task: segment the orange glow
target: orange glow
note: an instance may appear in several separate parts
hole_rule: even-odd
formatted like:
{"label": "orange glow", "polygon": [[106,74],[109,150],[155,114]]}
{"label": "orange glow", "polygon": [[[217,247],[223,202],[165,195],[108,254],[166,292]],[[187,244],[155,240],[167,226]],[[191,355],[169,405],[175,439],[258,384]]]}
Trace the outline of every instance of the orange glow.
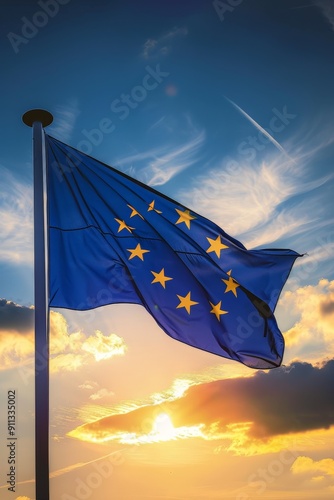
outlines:
{"label": "orange glow", "polygon": [[167,440],[172,436],[175,430],[175,429],[171,420],[168,414],[164,413],[160,414],[156,418],[154,423],[152,432],[157,434],[158,435],[159,435]]}
{"label": "orange glow", "polygon": [[152,427],[150,432],[124,432],[120,431],[112,433],[102,429],[98,432],[90,432],[83,426],[79,427],[68,434],[71,437],[86,441],[94,442],[96,443],[101,442],[116,441],[122,444],[133,444],[137,445],[170,441],[180,439],[185,439],[197,437],[205,438],[204,437],[202,430],[205,426],[201,424],[194,426],[190,426],[174,427],[170,416],[165,413],[160,413],[152,423]]}

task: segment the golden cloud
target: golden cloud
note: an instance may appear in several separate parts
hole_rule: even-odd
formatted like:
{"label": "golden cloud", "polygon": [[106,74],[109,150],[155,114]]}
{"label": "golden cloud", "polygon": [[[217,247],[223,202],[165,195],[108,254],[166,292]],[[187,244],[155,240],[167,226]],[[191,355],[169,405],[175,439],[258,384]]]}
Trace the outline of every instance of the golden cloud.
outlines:
{"label": "golden cloud", "polygon": [[32,333],[25,335],[21,333],[9,331],[7,332],[0,333],[0,370],[6,370],[23,364],[31,358],[34,347],[33,337]]}
{"label": "golden cloud", "polygon": [[93,400],[93,401],[107,398],[112,397],[115,395],[114,392],[107,390],[109,389],[103,388],[101,389],[100,389],[95,393],[91,394],[89,397],[89,399]]}
{"label": "golden cloud", "polygon": [[105,360],[117,355],[124,355],[127,348],[122,338],[114,334],[107,336],[103,335],[102,331],[96,330],[93,336],[89,337],[82,345],[82,349],[87,352],[93,355],[97,361]]}
{"label": "golden cloud", "polygon": [[69,335],[66,321],[60,313],[51,312],[54,317],[51,331],[50,362],[50,366],[51,372],[68,371],[74,371],[94,360],[98,362],[109,359],[115,356],[120,356],[125,354],[127,347],[123,339],[115,334],[105,335],[99,330],[95,331],[92,335],[87,338],[82,331],[71,333]]}
{"label": "golden cloud", "polygon": [[330,358],[334,353],[334,338],[333,333],[334,311],[334,281],[330,281],[322,278],[316,286],[311,285],[300,288],[292,292],[288,291],[283,294],[280,303],[280,307],[290,311],[298,317],[297,322],[285,334],[286,347],[297,356],[302,352],[305,360],[305,350],[307,349],[307,359],[315,361],[321,358],[323,351],[327,353]]}
{"label": "golden cloud", "polygon": [[[148,404],[125,405],[123,409],[111,411],[109,415],[87,423],[71,431],[69,436],[93,442],[116,441],[122,443],[135,443],[140,444],[166,440],[155,432],[157,420],[163,415],[170,420],[169,435],[170,439],[199,438],[210,441],[224,441],[224,448],[236,454],[249,454],[266,453],[284,449],[290,449],[298,440],[296,436],[328,429],[334,425],[334,402],[330,393],[331,381],[334,376],[334,359],[319,367],[313,366],[307,363],[297,363],[268,372],[257,372],[254,376],[220,380],[191,386],[188,381],[174,387],[174,399],[171,398],[171,393],[166,390],[164,401]],[[158,400],[154,394],[153,400]]]}
{"label": "golden cloud", "polygon": [[[50,369],[52,373],[63,371],[74,371],[93,361],[101,361],[125,354],[127,348],[123,339],[115,334],[106,335],[98,330],[88,337],[81,331],[69,332],[67,321],[61,313],[54,311],[50,311]],[[20,367],[24,378],[34,375],[34,352],[33,309],[0,299],[0,370],[11,369],[15,367]],[[44,360],[39,360],[42,364]]]}
{"label": "golden cloud", "polygon": [[[334,460],[330,458],[324,459],[317,461],[305,456],[299,456],[294,463],[291,468],[291,469],[294,474],[311,473],[320,473],[325,474],[330,476],[334,476]],[[314,479],[320,478],[317,475]]]}

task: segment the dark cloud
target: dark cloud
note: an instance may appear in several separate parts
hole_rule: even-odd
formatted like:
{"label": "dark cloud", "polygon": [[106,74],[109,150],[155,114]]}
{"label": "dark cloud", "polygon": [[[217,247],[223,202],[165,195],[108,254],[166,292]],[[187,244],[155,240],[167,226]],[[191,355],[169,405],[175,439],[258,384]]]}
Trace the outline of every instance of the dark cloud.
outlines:
{"label": "dark cloud", "polygon": [[333,313],[334,313],[334,301],[330,300],[326,300],[328,301],[322,303],[320,306],[321,313],[324,315],[329,315]]}
{"label": "dark cloud", "polygon": [[33,309],[31,309],[25,306],[20,306],[16,304],[5,299],[0,299],[0,331],[17,331],[21,333],[25,333],[29,331],[33,328],[34,313]]}
{"label": "dark cloud", "polygon": [[207,426],[217,422],[216,429],[223,431],[229,423],[253,422],[248,436],[258,438],[266,438],[276,435],[330,427],[334,422],[334,400],[332,393],[332,385],[334,378],[334,360],[330,360],[321,367],[315,367],[310,364],[297,362],[286,368],[282,367],[268,372],[258,372],[252,377],[221,380],[191,387],[183,397],[174,401],[152,406],[143,407],[125,414],[111,416],[81,427],[81,431],[91,433],[101,437],[107,433],[130,432],[141,433],[150,432],[155,417],[162,412],[170,414],[175,427],[196,425],[203,423]]}

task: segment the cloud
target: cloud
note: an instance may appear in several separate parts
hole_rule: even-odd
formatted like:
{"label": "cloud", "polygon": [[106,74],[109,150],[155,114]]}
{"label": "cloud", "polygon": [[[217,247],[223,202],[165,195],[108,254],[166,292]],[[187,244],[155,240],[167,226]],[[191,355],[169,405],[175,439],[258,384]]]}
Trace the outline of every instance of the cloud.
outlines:
{"label": "cloud", "polygon": [[13,175],[6,169],[0,166],[0,174],[2,181],[0,192],[0,260],[7,263],[24,264],[32,264],[33,258],[33,195],[32,186],[15,179]]}
{"label": "cloud", "polygon": [[280,300],[279,309],[285,310],[289,310],[294,319],[294,325],[285,332],[285,338],[287,350],[294,357],[302,357],[311,361],[316,361],[322,358],[324,351],[328,357],[334,356],[334,339],[333,335],[334,313],[334,281],[330,281],[326,279],[321,279],[317,285],[310,285],[299,288],[293,291],[288,291],[283,294]]}
{"label": "cloud", "polygon": [[[164,184],[197,161],[197,156],[200,149],[204,143],[206,135],[204,130],[199,130],[192,124],[190,119],[187,118],[186,132],[188,139],[180,145],[169,148],[165,146],[160,149],[156,148],[120,159],[116,162],[118,166],[125,166],[130,165],[128,173],[149,186],[159,186]],[[136,163],[136,168],[132,167],[132,163]]]}
{"label": "cloud", "polygon": [[321,312],[325,317],[328,315],[332,315],[334,312],[334,296],[333,296],[322,303],[321,302],[320,308]]}
{"label": "cloud", "polygon": [[291,469],[294,474],[313,473],[320,473],[328,475],[334,477],[334,460],[330,458],[324,459],[317,461],[315,461],[309,457],[301,456],[297,458],[297,459],[292,466]]}
{"label": "cloud", "polygon": [[105,399],[112,397],[116,394],[115,393],[105,388],[101,388],[103,389],[99,389],[96,393],[90,395],[89,398],[94,401],[96,400]]}
{"label": "cloud", "polygon": [[[120,465],[124,463],[124,455],[127,450],[119,449],[108,454],[86,462],[79,462],[57,470],[50,472],[50,479],[51,479],[70,473],[74,471],[95,463],[101,462],[99,470],[103,467],[105,471],[107,466],[110,468],[106,470],[112,470],[116,466]],[[31,483],[35,483],[35,479],[27,479],[29,480],[20,481],[15,484],[22,485]],[[18,500],[34,500],[26,496],[20,496],[15,499]],[[9,485],[0,486],[0,489],[7,488],[8,486]]]}
{"label": "cloud", "polygon": [[123,339],[115,334],[105,335],[98,330],[88,337],[81,331],[69,333],[66,320],[60,313],[51,311],[51,325],[50,366],[51,372],[68,371],[74,371],[90,363],[93,359],[97,362],[110,359],[115,356],[120,356],[125,354],[127,347]]}
{"label": "cloud", "polygon": [[250,123],[262,134],[269,139],[270,142],[281,152],[291,160],[294,161],[288,154],[287,152],[279,142],[265,129],[255,120],[239,106],[229,98],[225,97],[225,99],[229,101]]}
{"label": "cloud", "polygon": [[96,361],[106,360],[116,355],[124,355],[127,348],[122,338],[114,334],[110,334],[109,336],[105,336],[100,330],[96,330],[93,336],[89,337],[82,345],[82,349],[87,352],[93,355]]}
{"label": "cloud", "polygon": [[150,132],[155,129],[160,127],[165,121],[166,119],[166,115],[164,115],[161,117],[152,124],[148,130],[148,132]]}
{"label": "cloud", "polygon": [[322,13],[329,23],[330,23],[332,30],[334,30],[334,5],[332,0],[317,0],[316,4],[320,9]]}
{"label": "cloud", "polygon": [[307,456],[302,455],[297,457],[290,469],[294,476],[297,476],[299,483],[305,488],[317,488],[318,493],[319,492],[318,488],[326,489],[326,491],[334,491],[334,460],[331,458],[325,458],[318,460],[314,460]]}
{"label": "cloud", "polygon": [[88,390],[92,390],[98,387],[98,384],[94,381],[86,381],[78,387],[81,389]]}
{"label": "cloud", "polygon": [[[257,228],[264,232],[266,224],[270,222],[270,233],[275,225],[275,218],[280,214],[281,218],[277,226],[287,228],[286,221],[289,227],[293,228],[301,222],[289,212],[278,211],[278,206],[300,190],[300,178],[296,173],[296,169],[290,164],[277,159],[257,165],[251,165],[246,162],[240,163],[234,162],[232,166],[227,163],[207,170],[206,174],[197,178],[190,189],[180,191],[179,196],[187,206],[197,206],[196,210],[214,221],[230,234],[240,234],[250,232]],[[255,246],[259,241],[260,233],[255,239],[252,233],[248,238]],[[309,220],[305,215],[304,222]]]}
{"label": "cloud", "polygon": [[169,53],[171,49],[171,45],[175,38],[185,37],[188,33],[188,30],[185,28],[180,28],[174,27],[173,29],[163,35],[159,38],[150,38],[146,40],[143,47],[141,55],[143,58],[148,59],[155,57],[160,57]]}
{"label": "cloud", "polygon": [[65,142],[70,140],[71,136],[76,124],[77,117],[79,116],[80,112],[77,101],[73,100],[72,102],[66,105],[57,105],[54,110],[54,121],[52,125],[48,129],[48,133],[53,136]]}
{"label": "cloud", "polygon": [[18,305],[13,302],[2,299],[0,301],[0,370],[4,370],[20,364],[29,359],[33,351],[33,338],[32,333],[34,312],[32,308]]}
{"label": "cloud", "polygon": [[[242,154],[223,158],[207,164],[204,174],[193,179],[187,188],[181,188],[175,197],[189,207],[196,207],[196,211],[214,221],[228,233],[241,239],[247,248],[254,248],[268,244],[288,236],[298,239],[301,253],[309,250],[316,242],[325,229],[322,224],[330,206],[330,201],[326,199],[319,188],[323,186],[329,186],[334,178],[334,174],[320,175],[314,179],[313,170],[308,166],[320,148],[325,148],[331,143],[318,137],[319,145],[297,147],[297,164],[287,160],[280,153],[263,151],[260,158],[254,147],[251,149],[256,157],[252,160],[248,159]],[[314,232],[314,238],[310,241],[310,231]],[[307,198],[300,196],[308,194]]]}
{"label": "cloud", "polygon": [[[50,478],[58,477],[76,470],[101,461],[101,460],[105,460],[110,463],[109,467],[119,465],[124,462],[123,450],[121,448],[120,450],[114,451],[108,454],[90,461],[86,462],[80,462],[58,470],[50,473]],[[106,463],[103,463],[104,467],[106,466]]]}
{"label": "cloud", "polygon": [[6,299],[0,299],[0,333],[2,330],[9,331],[16,331],[21,333],[25,333],[29,331],[33,328],[34,320],[34,312],[31,307],[21,306],[11,301],[7,301]]}
{"label": "cloud", "polygon": [[[174,439],[196,437],[208,440],[241,440],[242,446],[247,446],[247,442],[256,441],[262,442],[280,436],[320,429],[327,429],[334,424],[334,403],[330,388],[334,373],[334,359],[319,367],[315,367],[310,364],[296,362],[287,367],[265,372],[258,372],[252,377],[225,379],[189,387],[179,398],[156,404],[142,406],[126,413],[115,414],[84,425],[70,432],[70,436],[85,440],[100,441],[115,440],[122,443],[140,442],[148,442],[156,425],[157,417],[163,414],[170,418],[175,430]],[[240,444],[235,444],[230,449],[237,449]]]}
{"label": "cloud", "polygon": [[146,181],[148,185],[153,186],[163,185],[184,170],[193,164],[195,160],[195,156],[203,143],[205,138],[205,133],[202,131],[197,133],[194,137],[187,142],[163,155],[154,159],[149,165],[140,171],[140,179],[144,182]]}
{"label": "cloud", "polygon": [[[92,360],[99,361],[106,360],[116,356],[124,355],[127,347],[123,339],[115,334],[106,335],[98,330],[88,337],[81,330],[74,332],[69,332],[67,323],[62,313],[50,310],[50,368],[53,373],[61,371],[74,371],[85,365],[89,364]],[[21,367],[23,377],[28,378],[34,375],[33,361],[34,351],[34,343],[33,320],[34,312],[32,308],[21,306],[1,298],[0,303],[0,369],[3,370]]]}

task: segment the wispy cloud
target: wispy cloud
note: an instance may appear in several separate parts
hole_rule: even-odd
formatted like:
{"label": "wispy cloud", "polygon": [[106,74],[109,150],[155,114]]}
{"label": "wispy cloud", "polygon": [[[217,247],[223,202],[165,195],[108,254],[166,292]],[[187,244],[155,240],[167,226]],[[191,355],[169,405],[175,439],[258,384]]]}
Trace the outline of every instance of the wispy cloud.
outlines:
{"label": "wispy cloud", "polygon": [[[328,185],[334,177],[329,175],[310,182],[305,181],[294,185],[293,191],[289,194],[278,204],[272,206],[267,218],[263,217],[261,222],[256,226],[250,229],[242,238],[249,248],[263,246],[280,240],[284,238],[293,238],[294,244],[298,250],[302,253],[314,254],[319,242],[319,236],[326,228],[330,229],[330,221],[324,221],[323,218],[326,211],[326,205],[322,190],[317,188]],[[314,235],[310,240],[310,234]],[[320,255],[319,253],[316,258],[319,259]],[[306,265],[304,261],[302,265]]]}
{"label": "wispy cloud", "polygon": [[15,178],[8,170],[0,165],[0,173],[2,180],[2,187],[0,191],[0,261],[21,264],[32,264],[33,256],[33,195],[32,186],[24,183]]}
{"label": "wispy cloud", "polygon": [[[332,260],[334,253],[334,218],[332,217],[327,220],[318,220],[315,228],[310,227],[309,230],[296,237],[296,242],[298,242],[298,247],[306,249],[307,253],[301,261],[296,261],[295,268],[294,279],[299,277],[302,278],[312,279],[313,275],[317,272],[318,275],[326,276],[331,275],[333,269]],[[321,197],[319,196],[318,202],[321,204]],[[312,234],[312,238],[310,239],[310,234]]]}
{"label": "wispy cloud", "polygon": [[334,31],[334,4],[332,0],[317,0],[315,4],[319,7],[324,16],[330,24],[333,31]]}
{"label": "wispy cloud", "polygon": [[[226,157],[207,164],[205,174],[195,177],[187,188],[181,188],[175,196],[184,204],[212,220],[230,234],[241,239],[248,249],[270,244],[283,238],[292,237],[299,245],[298,250],[302,253],[311,250],[319,237],[322,222],[329,216],[331,200],[324,197],[323,187],[329,188],[334,178],[334,173],[324,174],[314,169],[312,165],[323,151],[333,143],[328,130],[320,134],[314,133],[312,137],[302,141],[297,136],[289,139],[290,144],[295,144],[297,163],[292,162],[282,156],[281,152],[273,150],[257,153],[256,158],[250,162],[237,153],[233,159]],[[314,238],[316,232],[318,238]]]}
{"label": "wispy cloud", "polygon": [[145,59],[156,57],[168,54],[170,52],[172,43],[174,39],[186,36],[188,32],[187,28],[184,27],[182,28],[175,27],[168,32],[164,34],[159,38],[150,38],[145,41],[141,54]]}
{"label": "wispy cloud", "polygon": [[96,400],[112,398],[116,394],[112,391],[107,390],[109,389],[103,388],[101,389],[100,389],[95,393],[90,395],[89,398],[94,401]]}
{"label": "wispy cloud", "polygon": [[163,116],[154,122],[148,130],[148,132],[150,132],[155,129],[159,127],[164,122],[166,118],[165,114],[164,116]]}
{"label": "wispy cloud", "polygon": [[48,133],[53,136],[63,141],[69,141],[76,124],[77,117],[79,116],[80,112],[77,100],[73,100],[72,102],[66,105],[59,105],[55,107],[54,112],[54,121],[52,125],[48,128]]}
{"label": "wispy cloud", "polygon": [[[272,220],[277,207],[300,189],[300,179],[293,170],[290,163],[282,163],[278,158],[270,162],[256,166],[245,163],[239,165],[237,171],[230,173],[225,170],[224,165],[215,167],[208,170],[205,176],[201,176],[193,181],[192,189],[179,191],[179,197],[187,206],[195,206],[198,212],[212,219],[229,233],[233,235],[239,235],[255,229]],[[295,221],[291,219],[289,225],[294,227]],[[287,215],[282,215],[282,220],[287,219]],[[257,243],[252,236],[253,244]]]}
{"label": "wispy cloud", "polygon": [[[55,471],[50,471],[50,479],[52,479],[72,472],[83,468],[89,465],[97,463],[101,461],[110,461],[110,467],[123,463],[123,451],[125,454],[127,450],[119,449],[101,457],[85,462],[80,462],[76,463]],[[20,481],[15,484],[19,485],[35,483],[35,479],[29,479],[24,481]],[[15,500],[33,500],[25,496],[20,496]],[[0,489],[7,488],[8,484],[0,486]]]}
{"label": "wispy cloud", "polygon": [[[123,450],[121,448],[120,450],[114,451],[108,454],[93,460],[86,462],[80,462],[61,469],[59,469],[50,473],[50,479],[55,478],[79,469],[98,462],[102,460],[110,459],[110,457],[117,457],[118,462],[121,463],[122,455],[121,455]],[[111,463],[117,463],[113,460],[111,460]]]}
{"label": "wispy cloud", "polygon": [[119,159],[116,163],[118,166],[127,167],[127,171],[133,176],[137,177],[137,179],[151,186],[158,186],[163,185],[181,172],[195,163],[198,159],[198,154],[200,149],[204,143],[206,135],[204,130],[197,130],[190,122],[187,133],[189,138],[181,144],[175,146],[169,147],[156,148],[135,154]]}
{"label": "wispy cloud", "polygon": [[225,99],[229,101],[250,123],[260,132],[266,137],[267,137],[274,146],[292,161],[294,161],[288,154],[287,152],[279,142],[265,129],[245,111],[243,109],[230,99],[225,96]]}
{"label": "wispy cloud", "polygon": [[98,386],[97,382],[89,380],[88,380],[79,386],[80,389],[88,390],[92,390],[97,388]]}
{"label": "wispy cloud", "polygon": [[[0,261],[21,264],[32,264],[33,260],[33,188],[31,184],[25,183],[16,178],[4,166],[0,165],[0,174],[2,181],[0,191]],[[70,137],[74,127],[76,119],[79,113],[77,104],[75,102],[67,106],[58,106],[55,110],[55,122],[58,125],[51,125],[48,129],[51,135],[55,135],[59,139],[67,141]]]}

